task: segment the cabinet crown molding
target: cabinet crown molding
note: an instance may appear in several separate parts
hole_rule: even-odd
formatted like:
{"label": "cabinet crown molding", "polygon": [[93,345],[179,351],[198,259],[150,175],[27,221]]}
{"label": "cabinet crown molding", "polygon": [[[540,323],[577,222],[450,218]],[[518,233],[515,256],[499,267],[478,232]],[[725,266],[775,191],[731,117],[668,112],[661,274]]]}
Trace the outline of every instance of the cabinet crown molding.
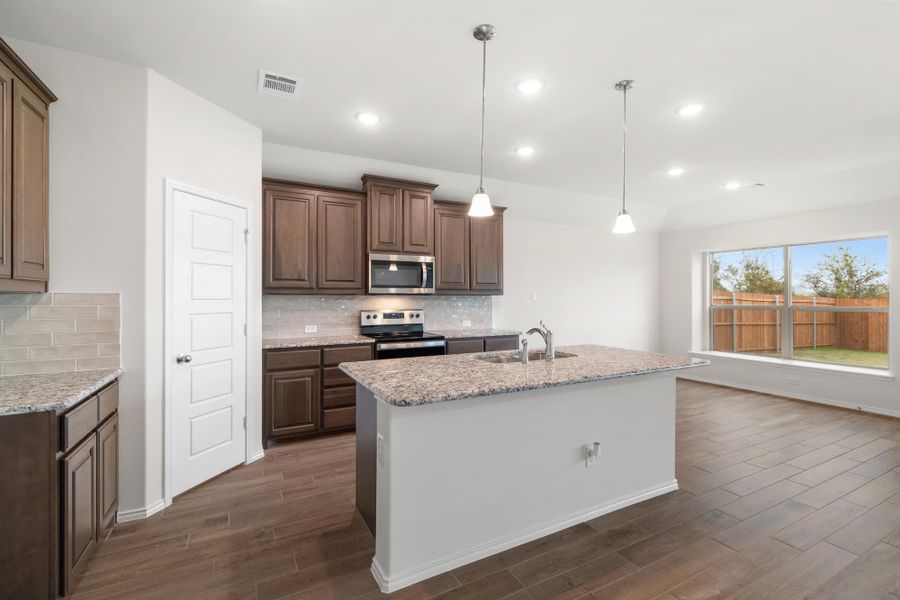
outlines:
{"label": "cabinet crown molding", "polygon": [[427,183],[388,177],[370,174],[365,174],[360,178],[365,186],[369,183],[387,184],[399,187],[421,189],[431,191],[437,188],[438,184]]}
{"label": "cabinet crown molding", "polygon": [[0,60],[6,63],[23,82],[27,83],[42,100],[48,104],[50,104],[58,100],[56,96],[6,42],[0,37]]}

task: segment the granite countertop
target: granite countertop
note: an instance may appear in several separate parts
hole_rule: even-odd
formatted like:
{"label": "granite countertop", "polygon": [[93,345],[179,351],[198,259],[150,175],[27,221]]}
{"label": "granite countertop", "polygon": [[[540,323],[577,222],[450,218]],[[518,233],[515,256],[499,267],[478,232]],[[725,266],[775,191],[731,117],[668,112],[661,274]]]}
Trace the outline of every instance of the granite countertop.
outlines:
{"label": "granite countertop", "polygon": [[[372,392],[377,399],[396,406],[409,406],[595,381],[691,368],[709,364],[707,360],[593,345],[579,345],[559,348],[557,352],[573,353],[574,357],[558,358],[553,362],[533,360],[526,366],[518,362],[503,364],[492,363],[476,358],[485,354],[467,354],[342,363],[340,369]],[[518,354],[517,351],[490,354]]]}
{"label": "granite countertop", "polygon": [[123,374],[122,368],[43,374],[31,374],[0,377],[0,416],[27,413],[52,411],[61,412],[93,394]]}
{"label": "granite countertop", "polygon": [[426,328],[427,331],[444,336],[449,339],[456,338],[473,338],[503,336],[519,336],[521,332],[512,330],[488,328],[468,328],[431,330]]}
{"label": "granite countertop", "polygon": [[363,344],[371,344],[375,341],[371,338],[356,334],[346,334],[344,335],[315,335],[311,336],[279,339],[264,339],[262,345],[263,349],[283,349],[309,347],[340,345]]}

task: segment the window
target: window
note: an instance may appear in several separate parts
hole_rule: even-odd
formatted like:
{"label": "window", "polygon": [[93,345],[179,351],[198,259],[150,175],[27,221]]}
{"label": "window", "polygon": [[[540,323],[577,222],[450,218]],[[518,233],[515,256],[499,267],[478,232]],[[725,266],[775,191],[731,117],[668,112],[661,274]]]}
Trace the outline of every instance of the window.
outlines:
{"label": "window", "polygon": [[709,253],[710,306],[709,323],[709,346],[711,350],[854,366],[887,369],[889,290],[888,238],[873,238]]}

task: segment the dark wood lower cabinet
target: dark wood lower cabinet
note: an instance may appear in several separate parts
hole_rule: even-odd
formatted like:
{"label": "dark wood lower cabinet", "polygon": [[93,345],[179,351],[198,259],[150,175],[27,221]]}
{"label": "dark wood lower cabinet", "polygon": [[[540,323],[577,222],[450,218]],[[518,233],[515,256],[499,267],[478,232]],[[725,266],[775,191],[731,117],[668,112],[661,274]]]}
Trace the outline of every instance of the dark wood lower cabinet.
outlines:
{"label": "dark wood lower cabinet", "polygon": [[484,352],[484,338],[465,338],[461,339],[447,339],[447,354],[453,355],[454,354],[477,353]]}
{"label": "dark wood lower cabinet", "polygon": [[263,402],[264,424],[263,437],[267,447],[277,441],[301,438],[328,432],[352,429],[355,424],[355,409],[356,389],[355,382],[339,369],[339,363],[375,358],[373,344],[354,345],[295,349],[273,349],[264,351],[264,398]]}
{"label": "dark wood lower cabinet", "polygon": [[266,375],[267,386],[268,428],[268,438],[280,437],[314,432],[321,428],[321,404],[320,373],[319,368],[270,373]]}
{"label": "dark wood lower cabinet", "polygon": [[519,336],[499,336],[497,337],[484,338],[484,352],[494,352],[519,349]]}
{"label": "dark wood lower cabinet", "polygon": [[63,590],[72,590],[79,574],[83,571],[91,552],[96,545],[98,529],[97,524],[98,509],[97,498],[97,437],[91,434],[62,460],[63,550],[63,567],[62,572]]}
{"label": "dark wood lower cabinet", "polygon": [[0,568],[0,598],[53,600],[71,594],[91,554],[104,530],[115,522],[118,508],[118,388],[115,382],[60,414],[52,411],[0,416],[0,438],[3,442],[3,451],[0,455]]}

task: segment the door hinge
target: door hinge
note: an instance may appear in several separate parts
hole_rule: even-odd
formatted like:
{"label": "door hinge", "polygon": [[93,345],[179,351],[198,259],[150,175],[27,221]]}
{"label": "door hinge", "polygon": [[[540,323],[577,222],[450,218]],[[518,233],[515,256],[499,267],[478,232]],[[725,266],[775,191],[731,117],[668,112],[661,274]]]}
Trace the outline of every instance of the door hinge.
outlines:
{"label": "door hinge", "polygon": [[248,333],[248,328],[246,322],[243,326],[243,332],[246,337]]}
{"label": "door hinge", "polygon": [[243,427],[246,431],[247,427],[247,416],[244,416],[243,419]]}
{"label": "door hinge", "polygon": [[248,242],[250,231],[249,229],[245,229],[244,232],[245,244],[248,243]]}

